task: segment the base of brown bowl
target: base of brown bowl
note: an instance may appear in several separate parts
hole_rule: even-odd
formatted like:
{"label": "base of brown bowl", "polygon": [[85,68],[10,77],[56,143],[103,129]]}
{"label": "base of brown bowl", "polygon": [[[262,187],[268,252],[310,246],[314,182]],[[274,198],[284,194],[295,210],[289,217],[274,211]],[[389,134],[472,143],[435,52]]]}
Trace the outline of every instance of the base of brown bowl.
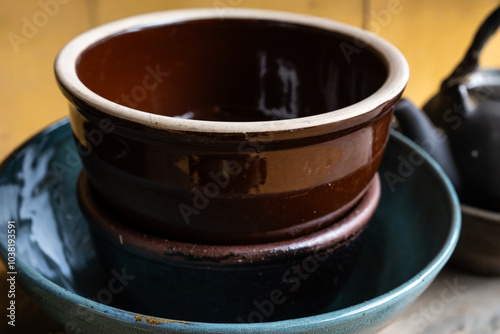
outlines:
{"label": "base of brown bowl", "polygon": [[[132,176],[106,169],[106,173],[90,173],[87,168],[84,173],[105,206],[123,223],[149,234],[190,243],[221,245],[269,243],[296,238],[322,229],[340,219],[356,205],[367,191],[370,185],[370,179],[363,178],[355,173],[346,181],[332,185],[333,188],[342,188],[350,190],[333,197],[328,185],[319,190],[315,188],[295,193],[260,194],[244,196],[204,198],[206,206],[199,207],[192,203],[185,203],[185,195],[173,196],[159,188],[152,192],[144,193],[147,182]],[[189,220],[179,219],[181,205],[189,209]],[[349,197],[351,192],[356,195],[350,200],[346,200],[345,196]],[[113,193],[108,189],[116,189]],[[335,202],[330,199],[335,198]]]}
{"label": "base of brown bowl", "polygon": [[166,239],[143,233],[121,223],[99,200],[82,172],[78,181],[78,197],[80,206],[88,221],[98,255],[107,271],[125,272],[129,277],[134,277],[114,300],[115,306],[144,314],[184,320],[218,322],[239,322],[272,321],[313,314],[330,304],[352,270],[360,246],[361,236],[376,208],[380,197],[380,182],[377,174],[372,181],[367,191],[355,208],[337,222],[315,233],[285,241],[263,244],[222,246],[187,243]]}

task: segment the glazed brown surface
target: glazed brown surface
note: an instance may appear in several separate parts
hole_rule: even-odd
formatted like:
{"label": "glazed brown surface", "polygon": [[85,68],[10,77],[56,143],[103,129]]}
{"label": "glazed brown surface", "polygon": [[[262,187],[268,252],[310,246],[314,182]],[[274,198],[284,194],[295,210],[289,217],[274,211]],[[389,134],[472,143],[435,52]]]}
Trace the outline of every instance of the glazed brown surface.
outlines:
{"label": "glazed brown surface", "polygon": [[[183,146],[184,142],[179,142],[178,147],[156,143],[145,143],[139,137],[127,138],[119,127],[112,133],[104,135],[103,142],[90,154],[81,157],[93,185],[110,206],[122,217],[122,221],[148,232],[183,241],[217,244],[236,244],[268,242],[286,239],[311,232],[330,224],[347,212],[356,203],[355,198],[363,192],[379,166],[388,135],[391,113],[386,111],[382,117],[354,132],[337,138],[337,133],[322,137],[321,142],[308,145],[301,139],[302,146],[296,148],[296,141],[264,143],[258,142],[264,148],[259,152],[238,152],[236,143],[234,152],[222,152],[208,148]],[[98,129],[82,118],[80,113],[72,112],[73,121],[82,132],[91,133]],[[233,165],[239,173],[230,173]],[[207,195],[216,192],[214,198]],[[184,208],[184,216],[179,206]]]}
{"label": "glazed brown surface", "polygon": [[228,265],[243,266],[255,263],[273,263],[285,261],[308,253],[340,248],[363,232],[366,228],[378,205],[381,195],[381,183],[378,173],[373,177],[368,186],[366,191],[352,210],[335,224],[306,235],[282,241],[267,243],[244,245],[212,245],[186,242],[160,237],[153,234],[144,233],[139,229],[123,225],[121,217],[116,215],[99,196],[89,181],[87,173],[82,169],[77,182],[77,194],[79,206],[85,216],[94,235],[114,244],[117,248],[127,249],[142,257],[184,263],[188,265]]}
{"label": "glazed brown surface", "polygon": [[84,84],[96,93],[110,100],[132,108],[157,114],[207,120],[230,121],[252,121],[293,118],[318,114],[344,107],[359,101],[375,92],[385,80],[386,68],[378,56],[367,48],[362,49],[362,57],[351,54],[347,59],[344,53],[350,50],[343,43],[354,45],[352,40],[315,28],[276,22],[251,20],[213,19],[167,25],[113,36],[91,47],[82,53],[77,66],[78,75]]}
{"label": "glazed brown surface", "polygon": [[[268,243],[308,234],[335,222],[355,205],[378,169],[388,137],[393,105],[400,96],[384,102],[358,116],[319,124],[286,131],[238,132],[202,132],[164,129],[113,116],[77,97],[61,85],[61,89],[71,102],[70,114],[72,129],[90,182],[113,211],[122,217],[122,222],[156,235],[186,242],[220,245]],[[388,70],[383,58],[366,45],[356,56],[345,57],[346,45],[356,45],[352,39],[331,31],[287,23],[256,20],[217,19],[185,22],[152,27],[109,37],[83,51],[76,65],[79,77],[91,90],[110,100],[139,110],[165,115],[208,120],[239,121],[257,121],[310,116],[324,113],[353,104],[373,94],[386,79]]]}

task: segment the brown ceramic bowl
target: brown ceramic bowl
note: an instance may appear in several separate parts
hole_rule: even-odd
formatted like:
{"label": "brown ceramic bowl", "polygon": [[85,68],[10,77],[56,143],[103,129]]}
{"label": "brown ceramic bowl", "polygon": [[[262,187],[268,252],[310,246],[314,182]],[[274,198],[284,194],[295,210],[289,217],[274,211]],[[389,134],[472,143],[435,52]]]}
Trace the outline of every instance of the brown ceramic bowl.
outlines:
{"label": "brown ceramic bowl", "polygon": [[393,105],[400,97],[408,79],[408,66],[400,52],[381,38],[360,29],[324,19],[288,13],[242,9],[227,11],[222,21],[217,10],[198,9],[154,13],[113,22],[89,31],[71,41],[60,53],[55,63],[56,77],[63,92],[70,102],[71,124],[84,165],[91,183],[110,206],[130,223],[146,231],[185,241],[215,244],[234,244],[277,241],[312,232],[327,226],[347,212],[362,195],[378,168],[388,137]]}
{"label": "brown ceramic bowl", "polygon": [[123,272],[130,277],[125,288],[113,297],[114,305],[123,309],[149,315],[173,319],[209,322],[255,322],[279,320],[316,314],[331,303],[353,268],[361,241],[361,236],[376,208],[380,197],[380,182],[377,174],[373,179],[366,193],[358,204],[344,217],[335,224],[309,235],[275,243],[248,245],[205,245],[179,242],[147,234],[122,224],[121,219],[108,209],[88,181],[86,173],[82,171],[78,183],[78,198],[80,206],[89,223],[91,233],[98,256],[105,268],[105,272],[116,271]]}

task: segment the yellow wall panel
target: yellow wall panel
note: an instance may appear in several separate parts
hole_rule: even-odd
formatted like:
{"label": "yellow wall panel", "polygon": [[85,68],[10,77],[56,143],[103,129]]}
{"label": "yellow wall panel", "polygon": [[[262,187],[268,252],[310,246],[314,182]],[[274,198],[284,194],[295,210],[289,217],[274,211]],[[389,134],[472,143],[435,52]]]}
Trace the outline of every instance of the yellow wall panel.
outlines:
{"label": "yellow wall panel", "polygon": [[[369,21],[386,12],[396,2],[401,9],[399,13],[390,15],[386,25],[376,32],[399,48],[408,60],[410,67],[410,79],[405,95],[420,106],[438,91],[441,81],[450,74],[465,54],[479,25],[494,8],[500,3],[494,0],[457,1],[445,0],[372,0]],[[500,31],[490,40],[481,57],[482,66],[500,67]],[[367,25],[368,29],[373,31],[373,27]]]}
{"label": "yellow wall panel", "polygon": [[361,26],[362,20],[362,0],[167,0],[169,1],[162,0],[142,1],[96,0],[99,23],[106,22],[139,13],[145,13],[154,11],[183,8],[203,7],[220,9],[223,14],[224,9],[237,8],[256,8],[278,10],[301,13],[334,19],[354,25]]}
{"label": "yellow wall panel", "polygon": [[[53,72],[53,62],[59,50],[70,40],[75,36],[89,29],[89,22],[86,10],[88,5],[83,1],[70,1],[66,4],[60,4],[54,1],[51,6],[42,7],[39,1],[1,1],[0,6],[0,53],[1,57],[0,68],[0,159],[35,132],[55,121],[67,115],[67,104],[57,87]],[[49,1],[41,1],[45,4]]]}

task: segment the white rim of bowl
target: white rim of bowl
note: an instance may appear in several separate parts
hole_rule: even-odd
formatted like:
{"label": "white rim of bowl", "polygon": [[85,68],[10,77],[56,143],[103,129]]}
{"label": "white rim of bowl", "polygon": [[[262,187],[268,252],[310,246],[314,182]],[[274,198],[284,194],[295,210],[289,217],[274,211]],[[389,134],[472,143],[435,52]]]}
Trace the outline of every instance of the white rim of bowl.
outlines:
{"label": "white rim of bowl", "polygon": [[276,11],[236,8],[225,10],[223,19],[234,19],[270,20],[315,27],[347,35],[376,52],[388,68],[387,79],[377,91],[361,101],[346,107],[316,115],[284,120],[245,122],[227,122],[184,119],[154,114],[127,107],[103,98],[85,86],[79,78],[76,71],[76,63],[81,53],[101,39],[120,33],[131,32],[146,28],[188,21],[208,19],[221,19],[221,12],[216,8],[200,8],[157,12],[134,16],[105,24],[90,30],[73,39],[61,50],[55,62],[55,73],[62,86],[78,98],[107,114],[154,128],[177,131],[224,133],[262,133],[272,131],[295,131],[299,129],[316,127],[321,125],[342,122],[368,113],[389,100],[393,99],[405,89],[409,76],[408,63],[400,51],[387,41],[365,30],[352,26],[327,19],[306,15]]}

